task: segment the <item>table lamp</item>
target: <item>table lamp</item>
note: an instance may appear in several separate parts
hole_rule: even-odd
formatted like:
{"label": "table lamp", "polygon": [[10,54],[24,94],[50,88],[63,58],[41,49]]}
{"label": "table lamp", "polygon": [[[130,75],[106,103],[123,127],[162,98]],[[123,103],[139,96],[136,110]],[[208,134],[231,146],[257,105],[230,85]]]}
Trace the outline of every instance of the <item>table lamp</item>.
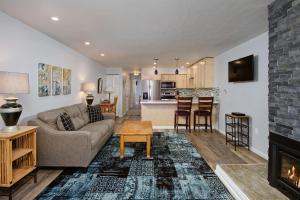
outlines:
{"label": "table lamp", "polygon": [[109,94],[109,103],[110,101],[110,94],[113,93],[113,88],[111,86],[107,86],[109,87],[106,87],[105,92]]}
{"label": "table lamp", "polygon": [[96,92],[96,84],[93,82],[87,82],[83,83],[82,89],[86,94],[87,92],[86,101],[88,105],[91,105],[94,99],[94,95],[93,97],[92,92]]}
{"label": "table lamp", "polygon": [[5,127],[1,130],[4,132],[13,132],[18,130],[17,123],[22,112],[22,105],[18,104],[17,102],[18,98],[14,95],[17,94],[22,94],[29,93],[29,76],[27,73],[23,73],[11,72],[0,71],[0,94],[6,94],[9,96],[5,98],[6,102],[6,103],[1,106],[0,109],[0,113],[5,124]]}

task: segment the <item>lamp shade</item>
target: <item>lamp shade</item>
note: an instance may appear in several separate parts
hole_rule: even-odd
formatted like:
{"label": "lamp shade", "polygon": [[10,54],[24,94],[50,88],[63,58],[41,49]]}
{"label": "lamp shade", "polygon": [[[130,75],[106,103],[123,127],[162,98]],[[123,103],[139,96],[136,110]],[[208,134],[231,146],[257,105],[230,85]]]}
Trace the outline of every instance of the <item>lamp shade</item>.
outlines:
{"label": "lamp shade", "polygon": [[27,73],[23,73],[11,72],[0,71],[0,93],[3,94],[12,94],[25,93],[29,93],[29,76]]}
{"label": "lamp shade", "polygon": [[82,89],[83,91],[87,93],[95,92],[96,90],[96,84],[93,82],[85,82],[84,84],[83,82]]}

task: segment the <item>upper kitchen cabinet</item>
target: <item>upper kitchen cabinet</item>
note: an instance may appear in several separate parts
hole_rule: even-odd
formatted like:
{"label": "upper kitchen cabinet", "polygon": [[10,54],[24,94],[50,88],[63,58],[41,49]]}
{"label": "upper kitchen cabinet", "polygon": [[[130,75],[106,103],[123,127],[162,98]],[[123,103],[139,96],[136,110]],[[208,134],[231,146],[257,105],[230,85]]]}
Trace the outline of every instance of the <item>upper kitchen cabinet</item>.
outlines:
{"label": "upper kitchen cabinet", "polygon": [[187,74],[177,74],[179,75],[171,74],[161,74],[161,81],[172,81],[176,82],[176,88],[187,88]]}
{"label": "upper kitchen cabinet", "polygon": [[212,58],[206,58],[199,60],[199,61],[188,68],[188,78],[187,82],[188,84],[188,88],[207,88],[214,87],[214,59]]}
{"label": "upper kitchen cabinet", "polygon": [[185,74],[177,74],[179,75],[175,75],[176,81],[176,88],[187,88],[187,75]]}
{"label": "upper kitchen cabinet", "polygon": [[144,80],[161,80],[161,76],[160,75],[156,75],[153,73],[154,74],[150,73],[141,73],[141,79]]}
{"label": "upper kitchen cabinet", "polygon": [[174,74],[161,74],[161,81],[174,81],[175,83],[176,79]]}

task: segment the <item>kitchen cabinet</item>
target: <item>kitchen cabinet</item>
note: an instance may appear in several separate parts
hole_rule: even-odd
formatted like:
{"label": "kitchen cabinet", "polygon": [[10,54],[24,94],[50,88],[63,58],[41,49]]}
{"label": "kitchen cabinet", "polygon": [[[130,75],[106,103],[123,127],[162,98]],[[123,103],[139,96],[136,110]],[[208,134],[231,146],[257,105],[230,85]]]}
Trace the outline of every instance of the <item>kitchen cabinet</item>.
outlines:
{"label": "kitchen cabinet", "polygon": [[175,82],[176,81],[176,77],[175,76],[177,75],[173,74],[161,74],[161,81],[174,81]]}
{"label": "kitchen cabinet", "polygon": [[141,79],[144,80],[161,80],[161,76],[159,75],[155,75],[154,73],[152,74],[142,73],[141,75]]}
{"label": "kitchen cabinet", "polygon": [[185,74],[179,74],[181,75],[177,75],[175,76],[176,80],[176,88],[187,88],[187,75]]}
{"label": "kitchen cabinet", "polygon": [[214,59],[212,58],[205,58],[203,59],[189,67],[187,71],[188,71],[188,75],[187,76],[188,78],[187,83],[188,83],[187,87],[190,88],[207,88],[214,87]]}
{"label": "kitchen cabinet", "polygon": [[169,74],[161,74],[161,81],[168,81],[169,77]]}
{"label": "kitchen cabinet", "polygon": [[161,74],[161,81],[172,81],[176,82],[176,88],[187,88],[187,74],[177,74],[179,75],[171,74]]}

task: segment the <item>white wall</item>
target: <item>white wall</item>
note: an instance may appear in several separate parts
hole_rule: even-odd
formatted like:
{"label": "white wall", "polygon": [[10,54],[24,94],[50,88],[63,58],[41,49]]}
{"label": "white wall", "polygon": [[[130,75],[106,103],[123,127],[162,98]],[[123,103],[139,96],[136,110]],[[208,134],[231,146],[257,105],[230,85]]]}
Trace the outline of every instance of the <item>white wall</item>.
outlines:
{"label": "white wall", "polygon": [[[251,127],[250,138],[251,150],[267,159],[268,145],[268,134],[269,136],[268,127],[268,33],[264,33],[234,48],[223,53],[215,58],[216,68],[216,84],[220,89],[220,102],[219,125],[220,131],[225,132],[225,113],[238,112],[242,112],[251,116]],[[228,83],[228,62],[240,58],[253,54],[256,58],[256,64],[257,80],[252,82],[236,83]]]}
{"label": "white wall", "polygon": [[[33,29],[19,21],[0,12],[1,36],[0,34],[0,71],[20,72],[29,73],[30,79],[30,94],[17,95],[19,98],[19,103],[23,105],[23,112],[21,116],[22,125],[30,118],[38,112],[66,105],[69,105],[85,101],[85,94],[79,90],[82,82],[87,81],[95,81],[96,84],[98,78],[104,75],[104,69],[101,65],[56,41],[50,38],[44,34]],[[72,91],[71,95],[66,95],[43,97],[38,97],[37,89],[38,83],[38,64],[40,62],[68,68],[72,69]],[[99,102],[100,95],[95,94],[95,102]],[[0,93],[0,106],[4,103],[3,97]],[[4,124],[1,117],[0,126],[2,127]]]}

